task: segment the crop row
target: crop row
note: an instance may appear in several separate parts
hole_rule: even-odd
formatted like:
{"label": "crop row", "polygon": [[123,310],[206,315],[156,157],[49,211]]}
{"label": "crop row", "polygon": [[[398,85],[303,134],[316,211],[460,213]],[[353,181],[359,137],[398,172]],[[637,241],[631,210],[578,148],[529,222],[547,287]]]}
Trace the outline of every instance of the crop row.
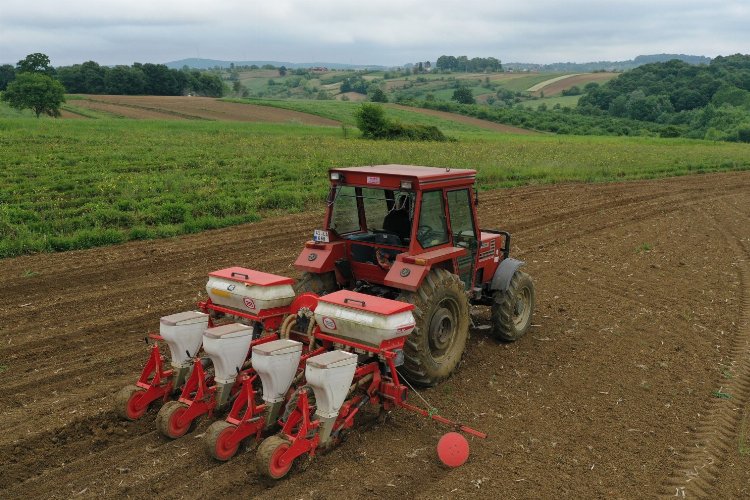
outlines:
{"label": "crop row", "polygon": [[325,196],[329,167],[395,163],[478,169],[479,184],[484,189],[536,183],[609,181],[750,168],[750,146],[742,144],[720,144],[699,141],[621,138],[540,136],[513,136],[484,133],[445,143],[419,143],[396,141],[368,141],[334,128],[218,122],[167,122],[119,120],[45,120],[0,118],[0,241],[0,257],[39,252],[92,247],[136,239],[163,237],[244,223],[271,214],[299,211],[319,205]]}

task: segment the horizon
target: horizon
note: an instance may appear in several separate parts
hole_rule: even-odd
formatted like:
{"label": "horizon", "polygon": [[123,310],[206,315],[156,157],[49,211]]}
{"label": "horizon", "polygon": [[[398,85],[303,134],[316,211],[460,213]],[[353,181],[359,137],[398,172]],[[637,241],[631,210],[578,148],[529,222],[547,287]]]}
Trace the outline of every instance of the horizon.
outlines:
{"label": "horizon", "polygon": [[[275,63],[297,65],[317,65],[321,64],[364,67],[401,68],[415,63],[428,61],[434,65],[439,56],[429,59],[425,59],[390,65],[386,64],[372,64],[356,62],[349,62],[314,60],[308,61],[292,61],[274,60],[267,58],[244,60],[215,57],[184,57],[166,61],[152,61],[140,59],[127,63],[116,63],[110,64],[92,59],[86,59],[68,64],[55,64],[51,57],[50,65],[54,67],[72,66],[90,61],[95,62],[102,66],[114,67],[120,65],[132,66],[134,64],[156,64],[167,65],[191,60],[212,61],[227,63],[260,63],[271,64]],[[617,63],[632,61],[639,57],[650,56],[668,55],[694,57],[702,57],[711,59],[733,55],[738,53],[718,54],[714,56],[709,56],[702,54],[695,54],[683,52],[657,52],[646,54],[639,54],[627,58],[615,60],[587,60],[583,59],[579,61],[562,60],[545,63],[529,61],[501,61],[502,66],[519,64],[543,66],[561,64],[578,64]],[[440,55],[466,56],[470,59],[476,57],[495,57],[483,55],[451,54],[447,53]],[[16,61],[0,61],[0,65],[9,64],[13,66],[30,54],[26,54]],[[47,55],[45,52],[40,52]]]}

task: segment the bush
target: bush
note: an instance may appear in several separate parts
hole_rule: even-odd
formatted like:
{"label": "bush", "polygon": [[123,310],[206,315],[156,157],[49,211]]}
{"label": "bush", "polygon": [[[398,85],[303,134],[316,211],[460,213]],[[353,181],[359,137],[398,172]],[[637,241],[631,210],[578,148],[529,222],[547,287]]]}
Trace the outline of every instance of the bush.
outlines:
{"label": "bush", "polygon": [[382,137],[383,132],[387,127],[388,123],[385,117],[384,109],[379,105],[363,103],[355,112],[355,117],[357,125],[365,138],[378,138]]}
{"label": "bush", "polygon": [[464,104],[473,104],[476,102],[471,89],[467,87],[459,86],[454,92],[451,99],[459,103]]}
{"label": "bush", "polygon": [[681,136],[680,131],[677,127],[673,125],[670,125],[666,127],[660,132],[660,137],[665,138],[676,138]]}
{"label": "bush", "polygon": [[445,136],[437,127],[413,124],[404,124],[393,122],[386,127],[384,138],[389,139],[402,139],[428,141],[444,141],[448,139]]}
{"label": "bush", "polygon": [[363,137],[371,139],[395,139],[418,140],[445,141],[446,137],[437,127],[412,124],[404,124],[387,120],[383,108],[379,105],[364,103],[358,109],[355,113],[358,128],[362,131]]}
{"label": "bush", "polygon": [[750,143],[750,124],[745,124],[737,129],[737,133],[738,141],[748,143]]}
{"label": "bush", "polygon": [[388,102],[388,98],[383,90],[379,88],[375,88],[371,94],[370,99],[373,102],[384,102],[382,103]]}

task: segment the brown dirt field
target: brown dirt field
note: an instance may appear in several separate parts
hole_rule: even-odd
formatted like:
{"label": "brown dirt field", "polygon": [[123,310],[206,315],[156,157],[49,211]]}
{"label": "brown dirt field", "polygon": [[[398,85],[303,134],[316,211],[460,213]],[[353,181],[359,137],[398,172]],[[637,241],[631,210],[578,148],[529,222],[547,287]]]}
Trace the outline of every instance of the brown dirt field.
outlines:
{"label": "brown dirt field", "polygon": [[[526,260],[538,292],[532,331],[514,344],[499,343],[481,329],[473,330],[462,365],[450,380],[422,394],[446,415],[490,433],[488,440],[471,440],[472,456],[465,466],[447,471],[437,461],[433,447],[446,428],[398,411],[384,423],[359,427],[347,442],[276,485],[257,479],[252,446],[224,465],[206,458],[200,437],[209,423],[205,421],[183,439],[168,442],[154,430],[155,409],[135,424],[118,420],[111,405],[116,390],[134,381],[148,352],[141,338],[166,314],[189,309],[199,297],[209,271],[234,264],[295,276],[291,265],[301,245],[319,223],[321,212],[315,211],[192,236],[59,254],[27,256],[0,261],[0,360],[3,382],[0,401],[0,498],[116,497],[159,498],[251,497],[266,498],[617,498],[672,497],[747,498],[750,493],[750,457],[747,453],[750,368],[750,172],[613,184],[573,184],[483,192],[479,213],[484,226],[512,231],[514,256]],[[475,322],[486,323],[487,310],[475,308]]]}
{"label": "brown dirt field", "polygon": [[437,117],[482,128],[489,130],[505,133],[509,133],[527,135],[537,135],[540,133],[535,131],[489,121],[448,112],[405,106],[390,103],[390,107]]}
{"label": "brown dirt field", "polygon": [[539,96],[543,92],[546,97],[551,97],[562,93],[563,90],[566,90],[576,85],[581,86],[591,82],[603,83],[612,79],[619,75],[619,73],[591,73],[572,76],[555,82],[542,88],[542,89],[532,94]]}
{"label": "brown dirt field", "polygon": [[205,97],[167,96],[124,96],[93,95],[85,96],[88,100],[76,100],[74,105],[98,109],[129,118],[162,119],[203,119],[210,120],[285,123],[293,122],[309,125],[338,126],[340,122],[305,113],[257,105],[227,102]]}
{"label": "brown dirt field", "polygon": [[185,118],[170,114],[148,109],[128,107],[113,103],[96,101],[87,99],[85,100],[76,100],[74,105],[80,108],[90,109],[95,111],[99,111],[119,117],[135,119],[155,119],[160,120],[181,119]]}
{"label": "brown dirt field", "polygon": [[66,110],[64,110],[64,109],[60,111],[60,118],[67,119],[85,119],[86,117],[82,115]]}

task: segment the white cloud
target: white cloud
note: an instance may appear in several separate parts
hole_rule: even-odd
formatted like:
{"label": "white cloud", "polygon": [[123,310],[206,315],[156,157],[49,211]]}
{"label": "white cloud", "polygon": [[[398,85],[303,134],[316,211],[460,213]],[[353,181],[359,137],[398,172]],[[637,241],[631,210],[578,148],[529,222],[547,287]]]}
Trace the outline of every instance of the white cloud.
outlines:
{"label": "white cloud", "polygon": [[184,0],[110,0],[106,2],[70,0],[63,5],[52,0],[3,0],[0,16],[0,63],[13,63],[32,52],[45,52],[56,66],[92,60],[105,64],[141,62],[161,62],[188,57],[306,61],[350,62],[395,65],[418,60],[433,60],[442,54],[497,57],[504,61],[548,62],[628,59],[640,54],[675,52],[712,56],[746,51],[750,41],[750,7],[744,2],[733,0],[700,1],[694,0],[623,0],[616,2],[529,0],[522,2],[491,2],[487,0],[384,0],[354,4],[340,0],[206,1]]}

